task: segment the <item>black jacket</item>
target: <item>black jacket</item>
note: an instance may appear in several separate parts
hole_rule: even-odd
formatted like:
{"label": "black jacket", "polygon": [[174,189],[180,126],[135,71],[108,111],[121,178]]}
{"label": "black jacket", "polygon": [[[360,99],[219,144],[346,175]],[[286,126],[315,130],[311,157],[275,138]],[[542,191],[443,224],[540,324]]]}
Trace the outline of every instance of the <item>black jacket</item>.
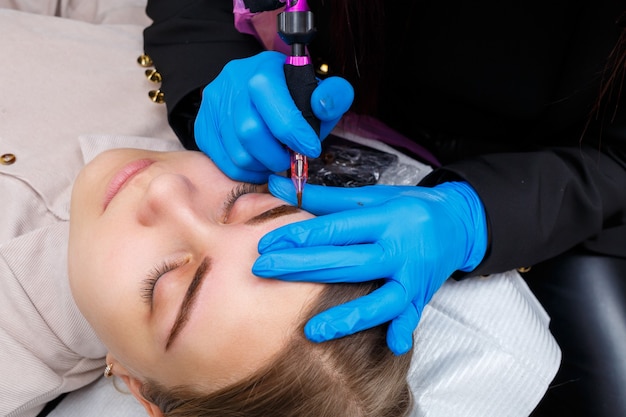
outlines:
{"label": "black jacket", "polygon": [[[601,0],[502,2],[497,0],[440,2],[431,0],[419,2],[385,2],[386,38],[385,74],[378,117],[431,149],[445,163],[420,184],[431,185],[451,179],[463,179],[471,183],[481,197],[489,218],[491,243],[487,257],[474,273],[485,274],[534,264],[580,245],[590,251],[626,258],[626,114],[612,102],[586,129],[589,112],[598,94],[606,59],[617,41],[621,29],[615,22],[626,8],[623,1]],[[146,11],[155,23],[144,31],[144,48],[163,77],[163,88],[170,122],[185,147],[196,149],[193,137],[193,121],[200,102],[200,92],[229,60],[254,54],[262,50],[255,40],[234,30],[231,0],[151,0]],[[311,47],[314,58],[324,60],[330,49],[325,42],[326,12],[316,1],[309,0],[320,29],[320,43]]]}

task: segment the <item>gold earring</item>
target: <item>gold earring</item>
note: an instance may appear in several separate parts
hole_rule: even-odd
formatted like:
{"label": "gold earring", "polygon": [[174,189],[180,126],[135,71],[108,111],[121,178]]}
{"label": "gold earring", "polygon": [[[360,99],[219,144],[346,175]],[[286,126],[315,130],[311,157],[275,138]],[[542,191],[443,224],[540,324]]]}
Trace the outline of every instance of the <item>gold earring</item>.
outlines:
{"label": "gold earring", "polygon": [[111,377],[113,375],[112,372],[113,367],[113,363],[109,363],[111,364],[107,364],[104,371],[104,376],[107,378]]}

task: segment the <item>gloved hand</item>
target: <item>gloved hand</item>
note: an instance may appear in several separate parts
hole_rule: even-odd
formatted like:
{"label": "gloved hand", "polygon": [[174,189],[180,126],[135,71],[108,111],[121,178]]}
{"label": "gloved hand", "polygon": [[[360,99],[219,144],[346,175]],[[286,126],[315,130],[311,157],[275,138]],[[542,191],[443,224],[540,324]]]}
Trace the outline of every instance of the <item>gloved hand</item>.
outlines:
{"label": "gloved hand", "polygon": [[[302,116],[292,99],[286,84],[283,66],[286,56],[277,52],[267,51],[252,57],[229,62],[215,80],[204,88],[202,102],[194,124],[195,140],[200,150],[207,154],[226,175],[235,180],[257,183],[265,182],[271,173],[286,170],[290,164],[288,151],[284,146],[310,157],[318,157],[321,151],[320,139]],[[321,120],[320,137],[325,138],[352,104],[354,93],[351,85],[344,78],[330,77],[320,82],[314,91],[311,100],[313,113]]]}
{"label": "gloved hand", "polygon": [[[334,307],[313,317],[305,327],[306,336],[312,341],[320,342],[340,337],[390,321],[386,342],[395,354],[406,353],[412,346],[412,335],[419,322],[424,307],[449,276],[456,270],[471,272],[483,259],[487,245],[486,217],[482,203],[471,186],[464,182],[448,182],[429,188],[414,186],[368,186],[360,188],[339,188],[307,185],[303,194],[303,208],[322,217],[286,225],[267,234],[260,240],[258,247],[260,255],[251,269],[258,276],[293,281],[308,281],[328,283],[368,281],[383,278],[385,282],[381,287],[370,294],[342,305]],[[293,204],[295,200],[294,187],[289,179],[272,175],[269,185],[272,194]]]}

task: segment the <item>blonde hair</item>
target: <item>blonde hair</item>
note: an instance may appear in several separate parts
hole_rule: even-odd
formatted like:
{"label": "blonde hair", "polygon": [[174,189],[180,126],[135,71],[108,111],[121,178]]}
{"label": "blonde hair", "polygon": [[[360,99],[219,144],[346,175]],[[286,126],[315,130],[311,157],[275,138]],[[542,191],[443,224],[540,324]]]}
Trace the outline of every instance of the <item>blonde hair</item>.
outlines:
{"label": "blonde hair", "polygon": [[[317,344],[307,341],[301,330],[297,332],[287,346],[268,364],[246,379],[212,393],[204,393],[192,386],[182,386],[166,388],[154,381],[147,381],[142,388],[142,394],[149,401],[157,405],[167,417],[198,417],[202,416],[237,417],[271,416],[276,417],[337,417],[398,417],[407,416],[412,406],[412,395],[406,380],[412,354],[396,356],[386,346],[386,326],[379,326],[336,340]],[[377,283],[362,284],[337,284],[328,286],[322,293],[307,317],[331,307],[370,292],[377,287]]]}

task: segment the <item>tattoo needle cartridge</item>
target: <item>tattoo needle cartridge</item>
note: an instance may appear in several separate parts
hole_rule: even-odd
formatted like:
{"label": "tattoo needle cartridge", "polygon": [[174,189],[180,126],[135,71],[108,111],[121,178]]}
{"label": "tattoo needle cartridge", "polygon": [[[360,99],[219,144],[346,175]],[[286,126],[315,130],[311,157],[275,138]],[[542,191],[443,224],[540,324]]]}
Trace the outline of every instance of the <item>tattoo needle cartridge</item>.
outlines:
{"label": "tattoo needle cartridge", "polygon": [[[285,10],[277,16],[278,33],[282,40],[290,46],[291,51],[284,65],[284,69],[287,86],[294,101],[304,117],[314,130],[318,137],[320,133],[320,121],[315,116],[311,107],[311,95],[317,84],[315,73],[311,60],[306,51],[306,45],[314,38],[316,31],[313,17],[306,0],[286,0]],[[308,162],[306,156],[290,150],[291,161],[290,174],[296,190],[298,208],[302,206],[302,193],[308,178]]]}

